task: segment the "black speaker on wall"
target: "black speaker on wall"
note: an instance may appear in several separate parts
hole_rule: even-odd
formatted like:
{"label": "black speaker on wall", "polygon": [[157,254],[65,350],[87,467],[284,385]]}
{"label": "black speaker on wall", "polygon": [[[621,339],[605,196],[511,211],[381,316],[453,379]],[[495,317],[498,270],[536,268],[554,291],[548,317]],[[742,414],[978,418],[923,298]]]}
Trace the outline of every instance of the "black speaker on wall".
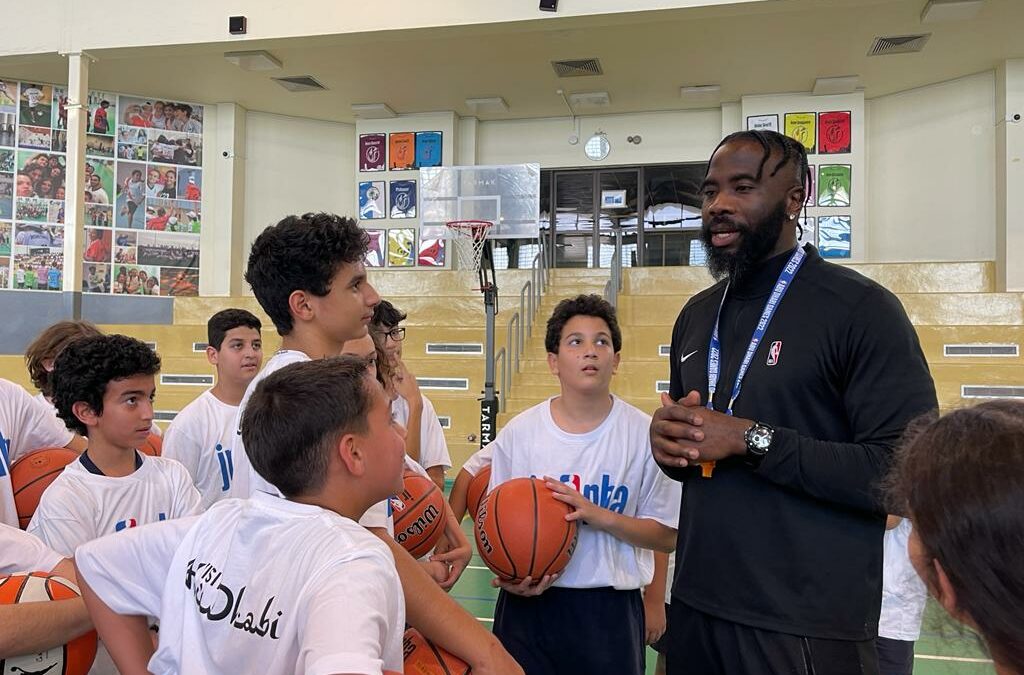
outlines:
{"label": "black speaker on wall", "polygon": [[245,16],[231,16],[229,19],[229,34],[236,35],[246,34],[247,30],[247,20]]}
{"label": "black speaker on wall", "polygon": [[540,0],[539,9],[542,11],[546,11],[553,12],[557,11],[558,0]]}

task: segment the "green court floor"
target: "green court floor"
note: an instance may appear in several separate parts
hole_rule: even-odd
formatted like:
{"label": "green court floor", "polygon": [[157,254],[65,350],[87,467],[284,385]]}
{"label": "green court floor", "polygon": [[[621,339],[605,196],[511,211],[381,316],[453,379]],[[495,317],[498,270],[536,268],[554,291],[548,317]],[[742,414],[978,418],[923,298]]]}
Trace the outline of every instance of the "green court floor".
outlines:
{"label": "green court floor", "polygon": [[[974,638],[949,621],[938,607],[930,603],[927,609],[921,639],[916,643],[915,675],[989,675],[994,673],[993,666]],[[452,596],[477,618],[489,625],[492,621],[497,592],[490,584],[494,575],[484,565],[474,551],[473,559],[452,591]],[[648,675],[653,675],[656,653],[648,649]],[[466,519],[461,523],[472,543],[473,539],[470,521]]]}

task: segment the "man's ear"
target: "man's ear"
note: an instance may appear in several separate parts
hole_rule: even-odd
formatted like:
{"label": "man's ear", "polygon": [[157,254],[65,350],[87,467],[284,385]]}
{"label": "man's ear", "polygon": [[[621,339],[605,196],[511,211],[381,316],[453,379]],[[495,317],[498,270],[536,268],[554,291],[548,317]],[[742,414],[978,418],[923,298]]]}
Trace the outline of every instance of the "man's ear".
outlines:
{"label": "man's ear", "polygon": [[805,187],[795,185],[788,190],[786,197],[786,211],[787,217],[794,214],[798,217],[805,203],[807,196],[807,192]]}
{"label": "man's ear", "polygon": [[547,361],[550,371],[553,375],[558,376],[557,354],[551,353],[549,352],[547,355]]}
{"label": "man's ear", "polygon": [[310,321],[314,316],[314,311],[310,301],[311,298],[307,292],[303,290],[295,290],[288,296],[288,304],[289,310],[294,319],[302,321]]}
{"label": "man's ear", "polygon": [[933,559],[932,563],[934,568],[935,575],[935,589],[936,599],[949,614],[955,619],[970,626],[974,626],[973,622],[970,617],[959,608],[957,599],[957,595],[942,565],[937,559]]}
{"label": "man's ear", "polygon": [[212,346],[208,345],[206,348],[206,355],[209,363],[214,366],[217,366],[218,362],[219,353],[217,349]]}
{"label": "man's ear", "polygon": [[83,401],[78,401],[72,405],[72,412],[79,421],[89,427],[96,426],[100,415],[95,412],[90,405]]}
{"label": "man's ear", "polygon": [[339,440],[335,449],[336,454],[341,462],[345,467],[349,474],[358,477],[363,475],[366,470],[366,465],[367,451],[364,445],[360,441],[359,437],[354,434],[344,434]]}

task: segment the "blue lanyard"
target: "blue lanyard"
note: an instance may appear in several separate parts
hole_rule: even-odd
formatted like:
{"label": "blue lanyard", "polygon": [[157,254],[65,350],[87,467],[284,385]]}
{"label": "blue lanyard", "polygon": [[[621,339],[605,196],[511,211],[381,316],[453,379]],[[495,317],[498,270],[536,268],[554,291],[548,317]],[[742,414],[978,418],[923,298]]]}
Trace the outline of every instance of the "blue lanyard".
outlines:
{"label": "blue lanyard", "polygon": [[[783,269],[763,310],[737,374],[725,414],[732,416],[734,404],[740,394],[743,380],[752,361],[755,353],[783,297],[789,288],[806,255],[804,249],[798,246]],[[719,324],[722,310],[729,288],[727,284],[718,310],[710,343],[708,359],[708,390],[707,409],[714,409],[713,401],[719,379],[721,364],[721,345],[719,335]]]}

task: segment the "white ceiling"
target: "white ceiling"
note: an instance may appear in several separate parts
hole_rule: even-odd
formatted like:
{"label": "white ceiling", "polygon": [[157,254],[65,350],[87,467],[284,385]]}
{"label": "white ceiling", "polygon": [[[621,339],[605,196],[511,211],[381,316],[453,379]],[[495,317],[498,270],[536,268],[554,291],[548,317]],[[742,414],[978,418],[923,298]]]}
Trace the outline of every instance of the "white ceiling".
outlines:
{"label": "white ceiling", "polygon": [[[775,2],[485,25],[244,43],[246,49],[266,49],[285,64],[283,70],[263,73],[242,71],[224,60],[221,53],[239,47],[227,43],[99,51],[89,77],[92,88],[210,103],[233,101],[250,110],[350,122],[352,103],[385,102],[399,114],[446,110],[469,116],[465,98],[502,96],[510,107],[507,113],[480,113],[482,120],[562,116],[568,112],[556,89],[567,92],[608,91],[612,102],[608,108],[576,110],[578,114],[603,114],[705,107],[751,94],[810,91],[817,77],[858,75],[869,99],[994,68],[1001,60],[1024,57],[1024,0],[987,0],[974,20],[922,25],[919,15],[927,0],[779,0]],[[66,63],[60,56],[0,58],[0,76],[66,82]],[[921,54],[866,57],[874,37],[929,32],[933,35]],[[550,66],[551,60],[599,57],[605,74],[593,77],[558,79]],[[273,76],[313,75],[329,90],[291,94],[269,79]],[[721,84],[721,97],[688,102],[679,96],[680,85]]]}

